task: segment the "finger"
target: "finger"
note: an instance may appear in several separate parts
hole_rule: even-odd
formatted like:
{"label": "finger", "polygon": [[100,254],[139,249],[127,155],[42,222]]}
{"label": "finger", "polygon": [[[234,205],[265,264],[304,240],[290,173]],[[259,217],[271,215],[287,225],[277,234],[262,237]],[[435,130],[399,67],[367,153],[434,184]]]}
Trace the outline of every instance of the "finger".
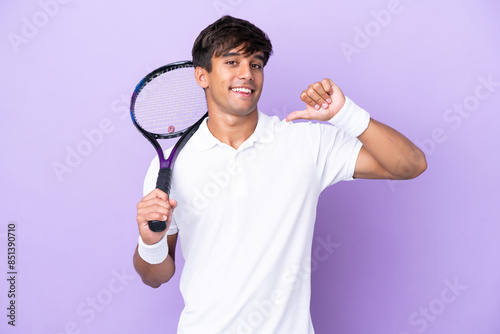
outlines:
{"label": "finger", "polygon": [[140,214],[147,215],[151,213],[156,213],[164,215],[168,215],[171,209],[170,204],[165,205],[166,201],[162,203],[150,203],[149,205],[142,207],[137,210],[137,213]]}
{"label": "finger", "polygon": [[308,95],[307,90],[305,90],[301,93],[300,97],[303,102],[310,106],[314,108],[316,104],[314,100]]}
{"label": "finger", "polygon": [[315,109],[315,110],[319,110],[322,106],[316,100],[320,100],[320,96],[312,89],[307,89],[302,92],[300,97],[303,102],[304,102],[309,106]]}
{"label": "finger", "polygon": [[299,111],[295,111],[289,114],[286,119],[286,122],[289,122],[298,119],[310,119],[310,114],[305,110],[301,110]]}
{"label": "finger", "polygon": [[166,221],[169,225],[172,221],[173,217],[173,210],[170,210],[170,212],[166,220]]}
{"label": "finger", "polygon": [[[324,90],[328,95],[325,100],[329,103],[331,102],[331,98],[330,97],[334,92],[334,88],[335,84],[334,83],[331,79],[326,78],[321,81],[321,85],[322,84]],[[330,102],[327,101],[330,100]]]}
{"label": "finger", "polygon": [[149,200],[155,198],[159,198],[165,201],[169,200],[168,199],[168,195],[163,191],[157,188],[156,188],[144,197],[143,200]]}
{"label": "finger", "polygon": [[174,200],[175,204],[174,208],[170,204],[170,202],[166,202],[160,199],[153,199],[139,205],[138,204],[137,217],[137,221],[143,225],[145,225],[148,221],[153,220],[157,220],[166,221],[167,219],[177,204]]}
{"label": "finger", "polygon": [[138,218],[140,218],[140,220],[150,220],[155,219],[162,220],[166,220],[171,211],[171,209],[170,205],[166,207],[162,205],[154,204],[156,205],[152,205],[139,209],[138,212]]}
{"label": "finger", "polygon": [[176,208],[178,204],[176,200],[170,199],[168,201],[172,209],[172,211]]}
{"label": "finger", "polygon": [[140,200],[142,201],[137,204],[137,207],[138,211],[142,209],[152,208],[156,206],[159,206],[168,209],[170,206],[169,202],[159,198],[151,198],[153,199],[145,200]]}
{"label": "finger", "polygon": [[328,104],[331,103],[330,92],[332,92],[332,90],[331,85],[327,78],[323,80],[323,81],[315,83],[312,87],[316,93],[319,97],[316,101],[319,104],[325,109],[329,108],[328,107]]}
{"label": "finger", "polygon": [[325,107],[326,101],[322,96],[323,90],[321,85],[316,83],[317,84],[313,84],[313,86],[308,89],[307,92],[308,96],[313,100],[315,104],[314,108],[316,109],[320,109],[320,105],[321,106]]}
{"label": "finger", "polygon": [[321,108],[328,109],[328,104],[327,100],[330,96],[324,89],[323,85],[319,82],[316,83],[312,84],[307,89],[303,91],[301,95],[301,99],[307,104],[317,110]]}
{"label": "finger", "polygon": [[156,212],[152,212],[147,214],[143,217],[145,218],[140,220],[143,222],[146,222],[142,224],[146,225],[150,221],[167,221],[169,216],[168,214],[163,214]]}
{"label": "finger", "polygon": [[334,105],[334,108],[340,110],[344,104],[345,102],[345,97],[341,89],[332,81],[331,80],[332,90],[332,104],[330,105]]}

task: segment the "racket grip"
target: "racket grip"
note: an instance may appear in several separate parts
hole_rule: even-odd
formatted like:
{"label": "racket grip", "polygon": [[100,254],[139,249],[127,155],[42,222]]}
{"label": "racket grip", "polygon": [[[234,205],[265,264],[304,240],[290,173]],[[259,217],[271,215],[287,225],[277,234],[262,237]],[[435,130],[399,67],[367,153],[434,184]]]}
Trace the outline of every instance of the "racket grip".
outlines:
{"label": "racket grip", "polygon": [[166,168],[161,168],[159,171],[157,180],[156,187],[157,188],[163,191],[168,195],[170,194],[170,190],[172,174],[172,169],[165,167]]}
{"label": "racket grip", "polygon": [[[172,174],[172,169],[167,167],[165,168],[161,168],[159,171],[157,180],[156,187],[157,188],[163,191],[169,195],[170,193],[170,189]],[[159,221],[155,220],[150,222],[149,220],[148,225],[151,231],[156,232],[160,232],[166,229],[167,221]]]}

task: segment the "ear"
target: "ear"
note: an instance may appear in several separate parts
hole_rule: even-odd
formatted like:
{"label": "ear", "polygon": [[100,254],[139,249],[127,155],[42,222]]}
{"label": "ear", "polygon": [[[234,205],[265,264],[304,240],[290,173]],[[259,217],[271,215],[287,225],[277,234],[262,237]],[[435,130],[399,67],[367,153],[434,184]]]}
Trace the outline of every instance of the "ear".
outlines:
{"label": "ear", "polygon": [[199,86],[200,86],[204,89],[208,88],[208,78],[207,73],[208,73],[204,68],[200,67],[196,67],[195,70],[195,78]]}

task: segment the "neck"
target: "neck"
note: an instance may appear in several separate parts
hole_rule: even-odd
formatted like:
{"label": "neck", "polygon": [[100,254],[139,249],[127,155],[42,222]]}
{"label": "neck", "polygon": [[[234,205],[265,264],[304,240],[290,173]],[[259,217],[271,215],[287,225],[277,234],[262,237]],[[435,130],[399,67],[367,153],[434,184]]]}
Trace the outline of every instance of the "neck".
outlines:
{"label": "neck", "polygon": [[223,113],[210,113],[207,125],[211,133],[220,141],[236,149],[246,140],[252,135],[256,127],[258,119],[258,113],[256,109],[247,115],[234,115]]}

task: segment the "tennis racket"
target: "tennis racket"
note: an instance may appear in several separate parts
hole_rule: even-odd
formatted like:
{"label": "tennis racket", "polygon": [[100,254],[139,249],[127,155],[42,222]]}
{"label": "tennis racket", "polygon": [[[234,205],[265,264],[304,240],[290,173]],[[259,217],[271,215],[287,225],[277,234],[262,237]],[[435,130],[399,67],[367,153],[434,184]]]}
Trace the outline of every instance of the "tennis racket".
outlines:
{"label": "tennis racket", "polygon": [[[131,115],[133,123],[142,134],[149,140],[156,150],[159,158],[160,166],[156,187],[170,195],[172,172],[176,158],[187,142],[196,131],[202,122],[208,115],[205,95],[204,91],[197,83],[194,76],[194,67],[192,61],[182,61],[169,64],[161,67],[148,74],[136,87],[133,93],[131,101]],[[168,158],[164,158],[163,150],[157,140],[162,139],[167,139],[181,137],[174,146]],[[158,232],[166,229],[166,221],[149,221],[149,228],[153,231]]]}

